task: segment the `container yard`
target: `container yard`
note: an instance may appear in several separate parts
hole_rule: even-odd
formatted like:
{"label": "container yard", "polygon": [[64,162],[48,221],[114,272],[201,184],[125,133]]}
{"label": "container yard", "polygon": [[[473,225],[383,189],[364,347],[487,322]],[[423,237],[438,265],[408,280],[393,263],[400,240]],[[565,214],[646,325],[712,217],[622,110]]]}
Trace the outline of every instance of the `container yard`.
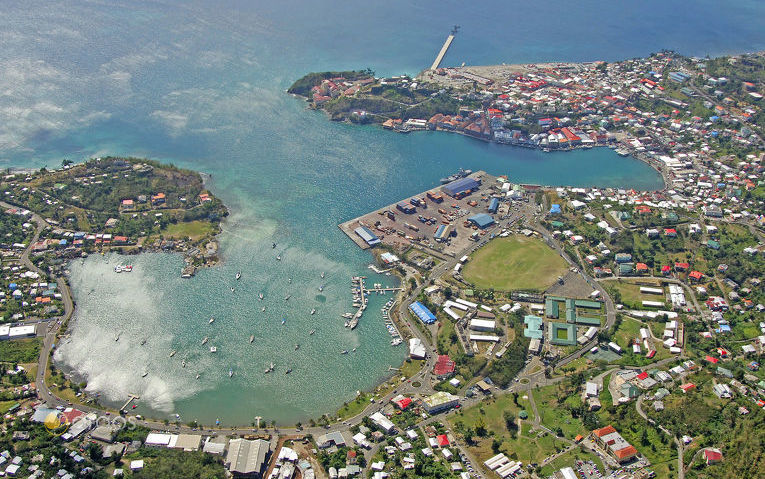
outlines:
{"label": "container yard", "polygon": [[342,231],[363,250],[381,244],[397,249],[402,249],[414,244],[448,256],[454,256],[474,242],[491,235],[500,220],[507,212],[507,203],[498,201],[503,194],[498,178],[479,171],[384,207],[339,225]]}

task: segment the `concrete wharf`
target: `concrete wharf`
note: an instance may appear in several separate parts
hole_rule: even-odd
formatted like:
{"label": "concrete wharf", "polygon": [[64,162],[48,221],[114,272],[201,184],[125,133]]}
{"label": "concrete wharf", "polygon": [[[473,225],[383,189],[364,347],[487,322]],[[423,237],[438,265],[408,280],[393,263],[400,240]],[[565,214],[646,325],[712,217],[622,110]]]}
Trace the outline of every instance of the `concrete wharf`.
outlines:
{"label": "concrete wharf", "polygon": [[432,65],[429,70],[436,70],[439,66],[444,57],[448,50],[454,38],[454,34],[450,34],[447,38]]}
{"label": "concrete wharf", "polygon": [[129,406],[132,401],[140,399],[140,396],[139,396],[135,394],[129,394],[127,400],[119,410],[124,410]]}

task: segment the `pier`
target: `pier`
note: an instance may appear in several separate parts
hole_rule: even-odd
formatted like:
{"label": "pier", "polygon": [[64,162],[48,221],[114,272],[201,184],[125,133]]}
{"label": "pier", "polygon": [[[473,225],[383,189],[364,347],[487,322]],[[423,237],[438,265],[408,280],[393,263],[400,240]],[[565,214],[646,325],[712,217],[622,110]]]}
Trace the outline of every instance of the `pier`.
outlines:
{"label": "pier", "polygon": [[[346,324],[346,327],[354,328],[365,311],[368,302],[367,297],[369,293],[375,292],[379,294],[384,294],[387,292],[396,292],[404,289],[400,287],[385,287],[380,284],[376,284],[371,288],[366,288],[364,280],[367,278],[363,276],[356,276],[351,279],[354,305],[358,308],[356,312]],[[388,312],[395,302],[392,298],[382,309],[383,316],[386,328],[394,339],[401,339],[401,335],[393,322],[388,315]]]}
{"label": "pier", "polygon": [[129,406],[132,401],[140,399],[140,396],[139,396],[135,394],[129,394],[127,400],[119,410],[121,411],[124,410]]}
{"label": "pier", "polygon": [[429,70],[436,70],[439,66],[444,57],[448,50],[454,38],[454,34],[450,34],[447,38],[435,60]]}

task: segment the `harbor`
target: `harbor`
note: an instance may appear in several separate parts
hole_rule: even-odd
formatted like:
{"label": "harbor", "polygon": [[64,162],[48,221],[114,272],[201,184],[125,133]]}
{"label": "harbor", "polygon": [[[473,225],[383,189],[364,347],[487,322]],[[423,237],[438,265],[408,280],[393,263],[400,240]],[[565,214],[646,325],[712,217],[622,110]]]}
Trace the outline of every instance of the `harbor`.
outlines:
{"label": "harbor", "polygon": [[[353,306],[357,308],[356,313],[346,313],[342,315],[346,319],[345,326],[347,328],[354,329],[358,324],[360,319],[367,308],[368,302],[368,297],[370,293],[376,293],[383,296],[387,293],[395,293],[404,289],[399,287],[386,287],[379,283],[375,283],[372,288],[366,288],[365,283],[366,276],[354,276],[351,280],[352,285],[351,290],[353,301]],[[400,333],[388,314],[395,302],[394,297],[385,304],[381,310],[386,328],[392,337],[391,345],[398,345],[403,341]]]}
{"label": "harbor", "polygon": [[438,255],[453,257],[458,252],[492,232],[499,220],[509,213],[509,205],[497,199],[513,195],[517,199],[524,199],[527,191],[539,187],[530,185],[519,186],[512,191],[508,187],[504,190],[499,178],[480,171],[474,173],[467,170],[461,170],[455,175],[442,179],[443,184],[343,223],[338,226],[353,242],[364,250],[381,244],[400,251],[413,245],[429,250]]}

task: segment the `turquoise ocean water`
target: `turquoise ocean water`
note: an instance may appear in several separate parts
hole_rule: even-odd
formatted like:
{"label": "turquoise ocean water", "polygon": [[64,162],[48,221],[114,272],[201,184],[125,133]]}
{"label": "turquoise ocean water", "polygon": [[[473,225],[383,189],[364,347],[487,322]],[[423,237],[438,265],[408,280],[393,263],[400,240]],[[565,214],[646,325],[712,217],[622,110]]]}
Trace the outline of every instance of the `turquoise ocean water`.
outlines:
{"label": "turquoise ocean water", "polygon": [[[78,311],[71,342],[62,345],[56,357],[62,366],[76,369],[107,402],[120,403],[129,392],[142,395],[138,411],[164,417],[178,412],[184,421],[248,423],[257,415],[288,424],[329,412],[387,375],[388,366],[400,363],[406,350],[391,347],[378,310],[388,297],[375,298],[358,329],[351,332],[342,327],[341,313],[350,309],[350,276],[367,273],[371,282],[393,283],[391,277],[374,277],[366,267],[372,257],[354,246],[336,227],[338,223],[433,186],[443,176],[461,167],[508,175],[512,180],[555,185],[614,186],[648,189],[661,187],[660,177],[646,165],[604,149],[550,154],[483,143],[454,135],[431,133],[400,135],[374,128],[334,124],[283,92],[296,78],[309,71],[371,67],[379,75],[414,74],[430,64],[453,23],[463,26],[444,62],[448,65],[575,60],[618,60],[668,48],[695,55],[759,50],[765,46],[762,2],[742,1],[730,5],[704,0],[693,3],[651,0],[629,5],[619,2],[485,2],[479,6],[453,1],[364,3],[326,0],[314,2],[45,2],[4,5],[0,31],[0,167],[58,165],[63,157],[79,159],[102,154],[132,154],[168,161],[211,174],[210,187],[232,208],[221,241],[224,263],[189,280],[179,279],[180,256],[152,254],[129,258],[136,271],[118,276],[111,269],[121,258],[94,258],[71,266]],[[271,360],[276,364],[275,374],[262,374]],[[358,352],[342,356],[339,351],[355,347]],[[244,278],[236,284],[234,274],[241,269]]]}

